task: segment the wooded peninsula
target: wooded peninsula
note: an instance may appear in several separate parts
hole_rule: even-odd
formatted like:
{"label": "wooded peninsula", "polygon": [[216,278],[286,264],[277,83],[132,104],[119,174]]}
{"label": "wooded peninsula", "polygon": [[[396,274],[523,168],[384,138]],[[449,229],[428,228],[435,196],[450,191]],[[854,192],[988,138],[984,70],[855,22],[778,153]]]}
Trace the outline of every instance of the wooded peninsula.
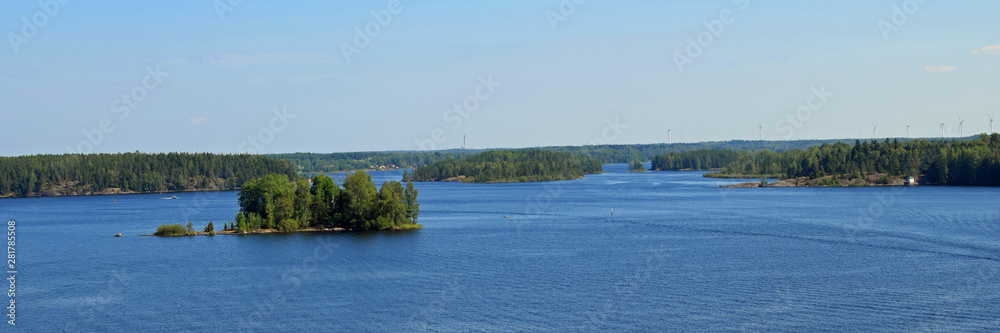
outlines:
{"label": "wooded peninsula", "polygon": [[579,157],[568,153],[537,150],[496,150],[486,152],[460,159],[452,159],[439,161],[426,166],[419,167],[411,174],[404,172],[404,180],[423,181],[459,181],[467,183],[530,182],[578,179],[587,174],[600,173],[603,169],[599,160]]}
{"label": "wooded peninsula", "polygon": [[852,145],[842,143],[826,144],[806,149],[794,149],[783,152],[763,151],[732,151],[710,150],[661,155],[654,158],[652,168],[656,170],[703,170],[722,168],[720,172],[706,173],[705,177],[728,178],[764,178],[793,179],[808,186],[886,185],[901,184],[904,178],[913,177],[921,184],[977,186],[1000,186],[1000,134],[984,135],[974,140],[919,140],[905,141],[891,140],[862,142],[858,140]]}
{"label": "wooded peninsula", "polygon": [[203,153],[173,153],[149,154],[137,153],[41,155],[13,157],[0,157],[0,197],[22,197],[144,193],[210,190],[235,190],[249,180],[269,174],[279,174],[294,178],[297,172],[296,166],[290,162],[258,155],[241,154],[237,155],[226,155]]}

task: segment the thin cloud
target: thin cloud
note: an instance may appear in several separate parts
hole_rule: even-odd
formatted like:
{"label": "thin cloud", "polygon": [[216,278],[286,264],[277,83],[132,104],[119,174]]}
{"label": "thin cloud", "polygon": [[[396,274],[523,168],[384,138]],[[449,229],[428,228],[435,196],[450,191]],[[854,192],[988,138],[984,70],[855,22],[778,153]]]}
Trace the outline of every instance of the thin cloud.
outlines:
{"label": "thin cloud", "polygon": [[991,46],[986,46],[981,48],[977,50],[972,50],[973,55],[1000,55],[1000,45],[993,45]]}
{"label": "thin cloud", "polygon": [[197,117],[193,117],[191,118],[190,119],[190,123],[196,125],[201,125],[207,123],[207,121],[205,118]]}
{"label": "thin cloud", "polygon": [[924,66],[924,71],[931,73],[948,73],[953,72],[956,68],[953,66]]}

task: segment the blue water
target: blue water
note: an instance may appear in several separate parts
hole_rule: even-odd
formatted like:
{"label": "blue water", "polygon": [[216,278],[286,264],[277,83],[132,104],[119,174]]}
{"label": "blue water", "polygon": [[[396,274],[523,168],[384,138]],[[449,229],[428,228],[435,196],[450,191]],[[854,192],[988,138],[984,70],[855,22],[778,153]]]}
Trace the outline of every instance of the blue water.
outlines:
{"label": "blue water", "polygon": [[[147,332],[222,331],[794,331],[998,331],[1000,318],[1000,189],[948,187],[884,188],[807,188],[719,189],[734,181],[705,179],[697,172],[624,173],[625,165],[612,165],[609,172],[572,181],[522,184],[419,183],[423,230],[403,232],[269,235],[171,238],[140,237],[162,224],[192,222],[200,229],[211,219],[218,229],[237,212],[236,192],[178,193],[179,200],[161,200],[165,195],[0,199],[0,217],[18,221],[17,328],[26,331],[136,331]],[[375,172],[376,182],[399,178],[400,172]]]}

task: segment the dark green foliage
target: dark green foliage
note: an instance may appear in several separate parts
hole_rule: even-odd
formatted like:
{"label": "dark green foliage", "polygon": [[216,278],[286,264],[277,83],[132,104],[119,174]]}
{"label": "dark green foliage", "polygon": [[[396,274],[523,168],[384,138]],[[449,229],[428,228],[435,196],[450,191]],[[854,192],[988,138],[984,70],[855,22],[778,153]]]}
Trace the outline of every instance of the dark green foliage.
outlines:
{"label": "dark green foliage", "polygon": [[419,205],[417,201],[418,191],[414,186],[412,181],[407,180],[406,186],[404,190],[404,203],[406,206],[406,216],[410,223],[414,224],[418,224],[418,218],[420,210]]}
{"label": "dark green foliage", "polygon": [[162,225],[158,227],[154,235],[159,236],[183,236],[189,234],[188,229],[183,226],[179,224],[172,225]]}
{"label": "dark green foliage", "polygon": [[686,152],[665,154],[653,157],[651,169],[661,171],[696,170],[706,170],[722,168],[737,160],[743,153],[730,150],[701,150]]}
{"label": "dark green foliage", "polygon": [[521,150],[517,151],[503,150],[495,150],[460,159],[444,160],[419,168],[412,173],[413,180],[422,181],[435,181],[464,176],[464,182],[486,183],[491,182],[527,182],[575,179],[591,173],[598,173],[602,171],[601,163],[597,160],[578,157],[567,153],[536,150]]}
{"label": "dark green foliage", "polygon": [[450,151],[408,152],[358,152],[325,154],[305,153],[277,154],[268,156],[277,158],[295,163],[304,171],[313,172],[334,172],[378,169],[382,167],[391,168],[413,168],[429,164],[444,159],[458,158],[471,155],[477,151],[461,150],[454,150]]}
{"label": "dark green foliage", "polygon": [[214,226],[212,221],[210,221],[206,227],[205,226],[204,232],[214,232]]}
{"label": "dark green foliage", "polygon": [[288,176],[281,174],[273,174],[254,179],[245,183],[240,191],[238,200],[242,213],[253,213],[259,215],[262,219],[261,229],[274,229],[275,223],[292,217],[294,209],[293,203],[295,198],[296,184],[290,181]]}
{"label": "dark green foliage", "polygon": [[417,203],[417,191],[410,181],[405,189],[399,181],[384,182],[380,190],[371,180],[371,176],[363,171],[347,175],[342,189],[325,174],[313,176],[311,188],[306,180],[291,181],[283,175],[270,175],[247,182],[239,194],[241,211],[236,215],[237,227],[242,231],[247,232],[263,229],[271,229],[288,232],[310,227],[338,227],[350,230],[380,230],[400,228],[416,224],[419,207]]}
{"label": "dark green foliage", "polygon": [[[639,160],[647,161],[658,155],[703,150],[761,151],[759,150],[782,151],[794,149],[804,149],[826,143],[849,142],[854,140],[810,140],[788,141],[756,141],[735,141],[669,144],[601,145],[545,147],[528,149],[570,153],[583,158],[593,158],[604,164],[619,163],[628,163]],[[303,153],[268,155],[277,158],[290,161],[298,165],[301,170],[309,172],[331,172],[378,169],[383,166],[387,168],[415,168],[443,160],[461,158],[488,151],[486,150],[444,150],[446,151],[378,152],[362,152],[325,154]],[[403,181],[410,180],[404,177]]]}
{"label": "dark green foliage", "polygon": [[310,190],[310,202],[311,206],[310,210],[311,216],[310,221],[316,224],[328,223],[323,227],[331,227],[335,217],[336,207],[336,198],[340,195],[341,189],[330,177],[325,174],[317,174],[312,179],[312,186]]}
{"label": "dark green foliage", "polygon": [[722,175],[776,175],[780,178],[808,177],[814,179],[830,175],[847,175],[852,178],[861,178],[873,174],[885,174],[876,183],[887,184],[892,176],[921,176],[921,183],[932,184],[1000,186],[1000,134],[982,135],[976,140],[935,141],[919,140],[902,142],[889,140],[864,142],[856,141],[853,146],[845,143],[827,144],[803,150],[796,149],[780,153],[768,151],[752,152],[738,152],[738,158],[723,168]]}
{"label": "dark green foliage", "polygon": [[0,196],[10,196],[21,197],[47,195],[75,195],[101,192],[110,188],[118,188],[123,191],[146,193],[162,191],[180,191],[206,189],[231,190],[236,189],[248,180],[268,174],[276,173],[292,176],[296,174],[295,165],[287,161],[256,155],[230,155],[178,153],[156,154],[124,153],[120,154],[89,154],[43,155],[12,157],[0,157]]}
{"label": "dark green foliage", "polygon": [[251,213],[247,213],[241,210],[236,216],[236,229],[242,232],[249,232],[258,230],[262,228],[263,223],[263,219],[259,214],[250,212]]}

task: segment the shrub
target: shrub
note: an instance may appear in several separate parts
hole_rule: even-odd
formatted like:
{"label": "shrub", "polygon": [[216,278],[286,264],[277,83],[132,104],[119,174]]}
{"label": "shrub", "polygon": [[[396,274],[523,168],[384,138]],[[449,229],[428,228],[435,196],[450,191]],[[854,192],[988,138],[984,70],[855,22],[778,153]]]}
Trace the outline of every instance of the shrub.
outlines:
{"label": "shrub", "polygon": [[183,226],[179,224],[172,225],[160,225],[154,235],[159,236],[177,236],[188,235],[187,229]]}
{"label": "shrub", "polygon": [[295,231],[299,229],[299,222],[294,219],[286,219],[279,222],[277,226],[277,230],[281,232],[288,232]]}

